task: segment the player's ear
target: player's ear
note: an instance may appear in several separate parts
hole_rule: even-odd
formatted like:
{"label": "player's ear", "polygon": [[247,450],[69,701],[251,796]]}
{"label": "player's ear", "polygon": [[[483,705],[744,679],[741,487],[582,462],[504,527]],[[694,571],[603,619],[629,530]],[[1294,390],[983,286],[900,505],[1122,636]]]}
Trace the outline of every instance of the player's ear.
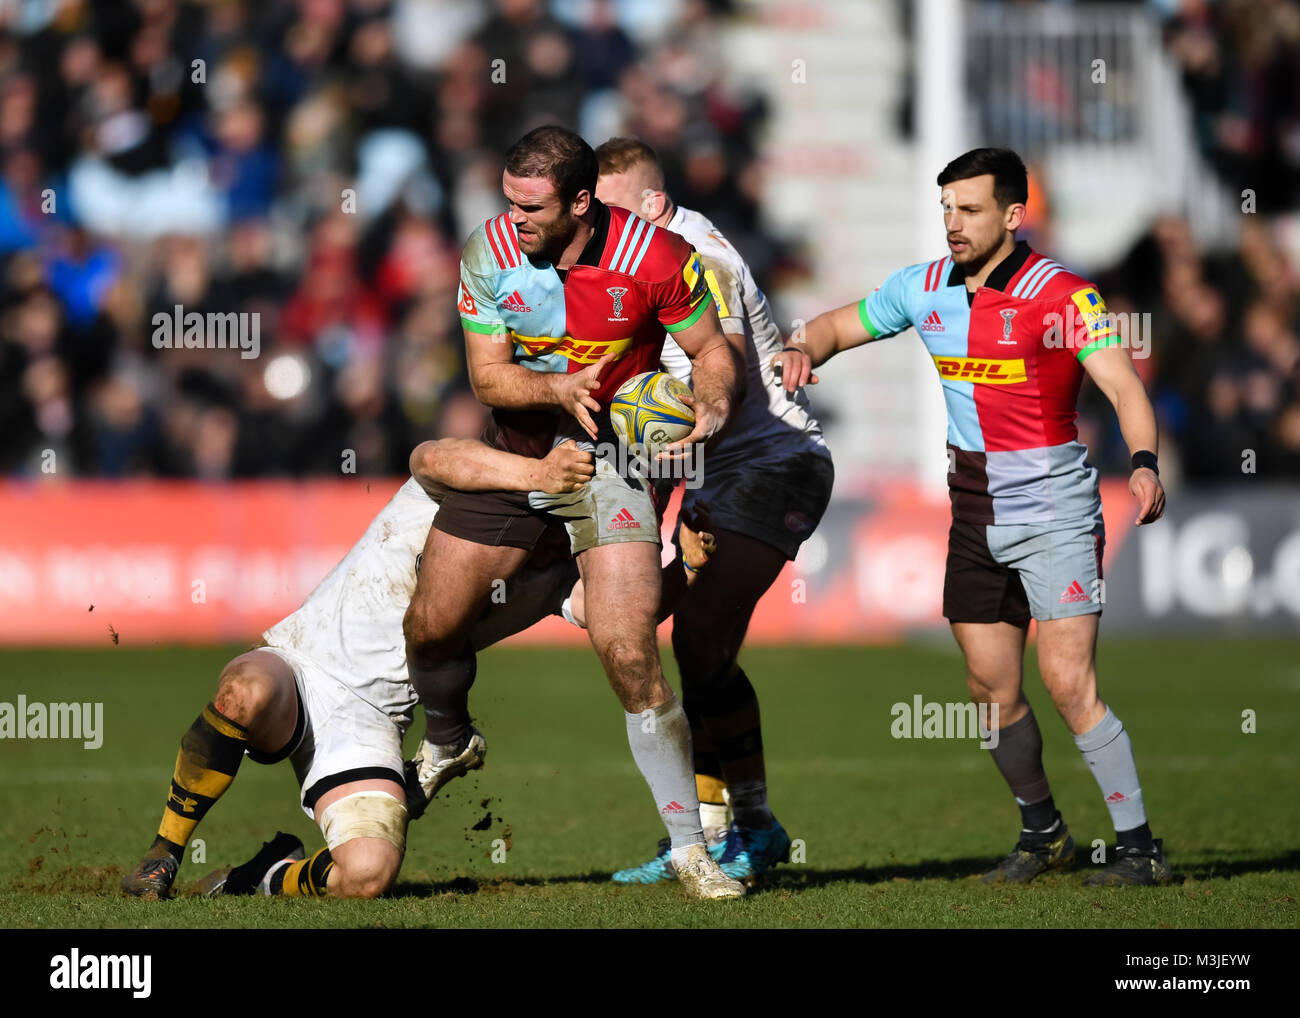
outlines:
{"label": "player's ear", "polygon": [[581,217],[589,210],[593,196],[591,190],[583,189],[578,192],[571,204],[571,212],[574,217]]}
{"label": "player's ear", "polygon": [[663,213],[666,203],[666,196],[664,192],[652,190],[648,188],[642,192],[642,201],[639,213],[640,217],[649,221],[656,219]]}
{"label": "player's ear", "polygon": [[1005,213],[1004,220],[1007,230],[1013,232],[1019,229],[1023,223],[1027,213],[1026,206],[1022,203],[1012,203],[1007,209]]}

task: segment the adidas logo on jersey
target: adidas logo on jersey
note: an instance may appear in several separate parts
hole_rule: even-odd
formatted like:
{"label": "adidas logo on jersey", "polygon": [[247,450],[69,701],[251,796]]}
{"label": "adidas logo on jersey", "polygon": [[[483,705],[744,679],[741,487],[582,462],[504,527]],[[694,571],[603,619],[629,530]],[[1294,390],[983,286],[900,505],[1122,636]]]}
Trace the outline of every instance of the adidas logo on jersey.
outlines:
{"label": "adidas logo on jersey", "polygon": [[1091,600],[1076,579],[1071,585],[1061,596],[1058,603],[1066,604],[1071,603],[1085,602]]}
{"label": "adidas logo on jersey", "polygon": [[502,307],[506,310],[519,313],[526,312],[531,312],[531,308],[527,306],[518,289],[502,302]]}
{"label": "adidas logo on jersey", "polygon": [[640,529],[641,525],[626,508],[622,508],[614,517],[606,530],[634,529]]}
{"label": "adidas logo on jersey", "polygon": [[946,329],[936,311],[932,311],[922,325],[922,331],[933,332],[944,332]]}

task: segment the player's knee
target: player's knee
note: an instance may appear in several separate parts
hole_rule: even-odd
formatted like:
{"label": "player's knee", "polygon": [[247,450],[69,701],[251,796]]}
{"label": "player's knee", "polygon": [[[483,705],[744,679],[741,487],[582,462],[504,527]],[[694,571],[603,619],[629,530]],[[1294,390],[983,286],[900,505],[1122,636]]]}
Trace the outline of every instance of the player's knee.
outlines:
{"label": "player's knee", "polygon": [[966,682],[971,701],[979,703],[997,703],[1005,708],[1015,704],[1020,699],[1021,675],[1019,668],[1013,662],[973,661],[968,658],[966,664]]}
{"label": "player's knee", "polygon": [[1040,668],[1044,682],[1060,714],[1068,718],[1082,711],[1086,711],[1096,699],[1096,688],[1095,673],[1091,666],[1084,664],[1059,663]]}
{"label": "player's knee", "polygon": [[974,702],[993,702],[996,698],[998,685],[994,677],[984,672],[968,669],[966,676],[966,683],[971,697]]}
{"label": "player's knee", "polygon": [[214,702],[217,710],[225,717],[245,727],[250,727],[269,710],[275,701],[276,689],[274,680],[265,670],[253,662],[238,660],[228,664],[221,674]]}
{"label": "player's knee", "polygon": [[403,633],[409,658],[417,667],[431,668],[453,656],[464,642],[464,634],[450,628],[437,614],[413,600],[403,617]]}
{"label": "player's knee", "polygon": [[694,632],[679,635],[675,626],[673,636],[673,648],[682,678],[685,693],[688,687],[699,687],[715,685],[727,676],[738,652],[740,641],[728,638],[728,634],[721,633],[712,641]]}
{"label": "player's knee", "polygon": [[385,894],[395,883],[402,860],[401,852],[392,844],[376,838],[361,838],[345,843],[331,852],[335,858],[334,876],[331,882],[331,895],[337,897],[373,899]]}
{"label": "player's knee", "polygon": [[363,790],[344,797],[332,803],[320,813],[319,822],[334,863],[329,885],[331,896],[373,898],[387,891],[395,881],[404,853],[408,817],[405,803],[386,791]]}
{"label": "player's knee", "polygon": [[601,657],[610,678],[637,681],[652,678],[654,670],[655,650],[652,646],[646,646],[641,641],[619,640],[611,643],[601,650]]}

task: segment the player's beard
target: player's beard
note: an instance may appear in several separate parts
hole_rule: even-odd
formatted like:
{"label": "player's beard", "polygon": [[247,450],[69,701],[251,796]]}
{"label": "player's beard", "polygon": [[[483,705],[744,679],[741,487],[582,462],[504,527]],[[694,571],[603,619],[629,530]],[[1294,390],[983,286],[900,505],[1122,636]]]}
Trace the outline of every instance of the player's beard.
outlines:
{"label": "player's beard", "polygon": [[967,243],[966,260],[958,260],[954,254],[954,264],[958,266],[963,274],[967,276],[978,274],[985,266],[989,260],[1002,245],[1002,235],[997,236],[984,248],[977,250],[970,237],[961,234],[961,239]]}
{"label": "player's beard", "polygon": [[554,225],[544,229],[536,228],[536,249],[527,255],[531,260],[557,263],[572,240],[577,230],[579,222],[578,217],[566,212],[563,219],[558,219]]}

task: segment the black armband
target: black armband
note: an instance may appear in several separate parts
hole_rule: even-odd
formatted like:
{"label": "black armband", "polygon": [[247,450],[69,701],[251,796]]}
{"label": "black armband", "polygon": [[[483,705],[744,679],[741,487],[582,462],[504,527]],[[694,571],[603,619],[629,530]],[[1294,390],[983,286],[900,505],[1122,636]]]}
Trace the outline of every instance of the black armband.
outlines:
{"label": "black armband", "polygon": [[1131,465],[1133,470],[1144,468],[1149,469],[1158,476],[1159,474],[1156,455],[1148,450],[1140,450],[1131,456]]}

